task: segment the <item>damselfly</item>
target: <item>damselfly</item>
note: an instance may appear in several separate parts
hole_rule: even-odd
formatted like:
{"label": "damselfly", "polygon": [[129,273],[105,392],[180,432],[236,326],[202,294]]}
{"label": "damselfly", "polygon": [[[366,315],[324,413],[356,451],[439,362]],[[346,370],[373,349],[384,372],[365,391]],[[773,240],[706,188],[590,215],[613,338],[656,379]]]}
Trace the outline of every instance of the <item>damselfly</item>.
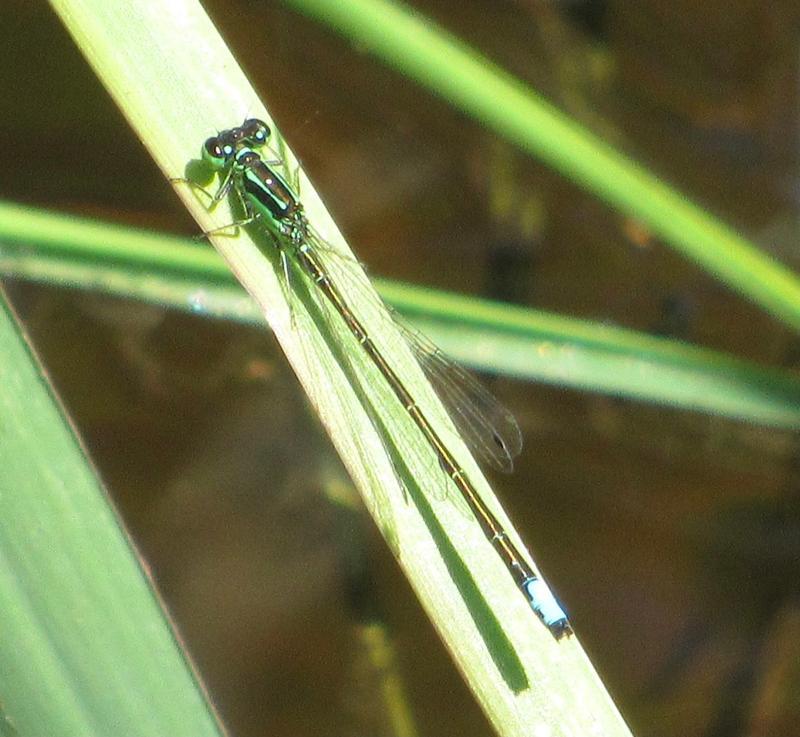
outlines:
{"label": "damselfly", "polygon": [[[435,455],[440,466],[458,490],[487,538],[492,544],[530,605],[557,638],[571,634],[572,630],[566,616],[543,581],[538,578],[520,553],[499,521],[482,499],[470,480],[403,382],[370,337],[325,264],[324,254],[331,250],[309,223],[300,199],[287,181],[273,168],[278,161],[266,161],[256,149],[263,149],[270,134],[268,126],[260,120],[248,119],[240,126],[226,130],[205,141],[202,158],[213,167],[221,181],[212,205],[231,193],[237,197],[247,216],[241,224],[263,220],[279,250],[284,273],[289,274],[288,260],[303,271],[341,318],[348,329],[380,373]],[[411,348],[470,447],[496,467],[508,471],[521,447],[521,434],[514,418],[493,396],[465,371],[453,364],[427,340],[399,325]]]}

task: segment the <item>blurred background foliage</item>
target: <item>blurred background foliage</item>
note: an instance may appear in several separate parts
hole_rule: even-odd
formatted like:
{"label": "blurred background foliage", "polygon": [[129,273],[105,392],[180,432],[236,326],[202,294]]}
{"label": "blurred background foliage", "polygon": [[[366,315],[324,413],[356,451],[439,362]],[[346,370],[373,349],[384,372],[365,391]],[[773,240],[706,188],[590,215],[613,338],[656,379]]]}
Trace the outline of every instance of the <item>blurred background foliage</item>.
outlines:
{"label": "blurred background foliage", "polygon": [[[348,502],[347,482],[273,341],[262,330],[215,322],[133,302],[11,281],[5,283],[64,401],[145,557],[226,722],[235,735],[413,734],[482,736],[490,731],[376,532]],[[716,417],[498,377],[490,385],[519,419],[527,443],[513,475],[495,485],[524,538],[570,612],[579,636],[636,734],[711,737],[796,734],[800,615],[797,585],[800,556],[800,460],[796,434]],[[444,103],[326,29],[272,0],[206,0],[205,4],[371,274],[521,304],[683,340],[771,366],[795,369],[800,355],[798,336],[659,243],[643,226],[620,215],[553,171],[514,150]],[[535,88],[566,112],[748,236],[776,259],[797,271],[799,230],[798,117],[800,11],[794,2],[609,0],[414,0],[413,6]],[[11,0],[0,9],[6,40],[0,47],[5,165],[0,172],[0,198],[181,234],[197,233],[195,227],[45,3]]]}

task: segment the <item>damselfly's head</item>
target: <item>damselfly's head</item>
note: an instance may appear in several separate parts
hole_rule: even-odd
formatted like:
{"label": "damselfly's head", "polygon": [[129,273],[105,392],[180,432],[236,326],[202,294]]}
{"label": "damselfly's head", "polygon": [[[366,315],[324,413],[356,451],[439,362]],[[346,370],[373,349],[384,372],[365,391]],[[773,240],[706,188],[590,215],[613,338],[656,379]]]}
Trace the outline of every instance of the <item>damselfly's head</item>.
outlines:
{"label": "damselfly's head", "polygon": [[207,162],[217,170],[222,169],[229,165],[236,155],[238,151],[253,148],[258,148],[265,145],[271,133],[269,126],[260,119],[251,118],[244,121],[241,126],[221,131],[218,135],[207,139],[203,147],[203,160]]}
{"label": "damselfly's head", "polygon": [[271,130],[267,124],[259,119],[251,118],[245,120],[241,126],[221,131],[216,137],[219,142],[223,145],[232,147],[236,149],[244,147],[260,148],[266,144],[267,140],[271,134]]}

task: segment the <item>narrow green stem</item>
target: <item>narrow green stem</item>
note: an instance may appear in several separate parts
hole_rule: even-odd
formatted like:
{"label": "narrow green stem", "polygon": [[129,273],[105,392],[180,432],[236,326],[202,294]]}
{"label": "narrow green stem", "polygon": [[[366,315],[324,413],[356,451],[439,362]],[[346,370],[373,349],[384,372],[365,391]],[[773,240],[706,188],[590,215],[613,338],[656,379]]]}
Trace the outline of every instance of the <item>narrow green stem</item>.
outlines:
{"label": "narrow green stem", "polygon": [[800,329],[800,282],[792,272],[758,250],[748,240],[626,156],[556,109],[535,91],[416,12],[387,0],[284,0],[296,8],[323,21],[387,62],[525,151],[541,159],[621,211],[645,223],[668,244],[731,287],[795,329]]}

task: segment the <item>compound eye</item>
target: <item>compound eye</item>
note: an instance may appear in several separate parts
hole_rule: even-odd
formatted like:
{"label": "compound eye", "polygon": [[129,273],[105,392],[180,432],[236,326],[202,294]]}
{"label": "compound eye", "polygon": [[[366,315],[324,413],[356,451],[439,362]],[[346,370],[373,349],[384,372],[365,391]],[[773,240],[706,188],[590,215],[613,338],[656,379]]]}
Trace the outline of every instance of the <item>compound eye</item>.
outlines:
{"label": "compound eye", "polygon": [[212,137],[205,142],[202,153],[204,159],[217,169],[223,166],[232,158],[234,151],[234,147],[230,143],[222,141],[221,137]]}
{"label": "compound eye", "polygon": [[202,152],[203,158],[211,163],[215,163],[219,161],[223,158],[222,148],[219,139],[215,137],[206,140],[204,144]]}
{"label": "compound eye", "polygon": [[265,144],[271,133],[269,126],[263,121],[259,119],[249,119],[244,122],[242,128],[245,136],[253,145],[258,146]]}

